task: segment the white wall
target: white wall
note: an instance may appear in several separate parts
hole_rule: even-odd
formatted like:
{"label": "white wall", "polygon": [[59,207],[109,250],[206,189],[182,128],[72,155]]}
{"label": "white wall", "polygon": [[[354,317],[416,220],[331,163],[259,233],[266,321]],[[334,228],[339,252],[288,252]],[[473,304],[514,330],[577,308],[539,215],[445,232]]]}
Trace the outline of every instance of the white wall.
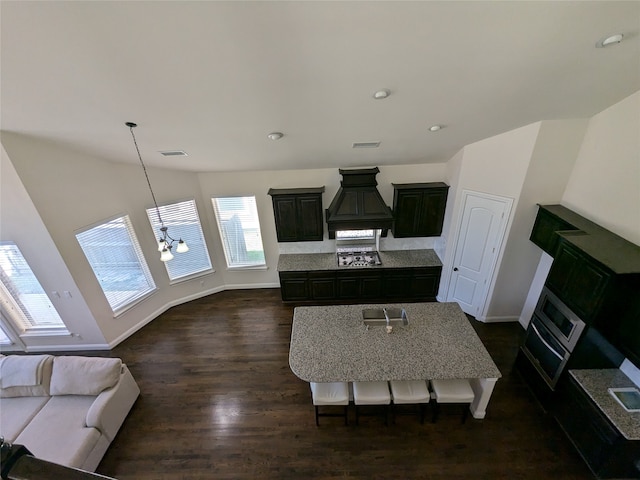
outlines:
{"label": "white wall", "polygon": [[591,118],[574,168],[562,199],[562,204],[637,245],[640,245],[640,164],[640,91],[639,91]]}
{"label": "white wall", "polygon": [[529,294],[534,294],[537,300],[540,292],[532,292],[529,287],[534,277],[542,251],[528,239],[537,213],[537,204],[554,204],[559,202],[572,169],[586,129],[587,119],[561,120],[541,122],[531,156],[518,198],[518,203],[513,213],[513,219],[508,240],[502,260],[502,267],[498,273],[487,315],[488,319],[516,320],[520,318],[523,304]]}
{"label": "white wall", "polygon": [[[16,345],[16,349],[43,350],[56,345],[69,350],[84,348],[105,348],[107,343],[96,322],[77,285],[66,266],[11,162],[4,147],[0,150],[0,220],[0,239],[15,242],[45,291],[49,292],[52,303],[64,321],[71,335],[51,337],[33,336],[23,338],[24,346]],[[3,347],[3,350],[13,350],[13,347]],[[55,291],[59,292],[59,297],[50,293]]]}
{"label": "white wall", "polygon": [[[459,168],[452,169],[449,173],[454,175],[457,170],[456,195],[447,242],[439,299],[444,301],[447,297],[453,259],[455,252],[455,231],[459,226],[461,213],[460,209],[463,189],[506,197],[514,200],[512,212],[516,211],[519,197],[541,124],[536,123],[466,146],[463,150]],[[495,303],[508,301],[508,297],[498,289],[492,299],[492,293],[497,276],[497,272],[508,271],[512,268],[508,263],[501,261],[505,251],[508,251],[510,234],[509,229],[513,221],[513,214],[507,225],[507,233],[497,258],[496,273],[490,285],[488,298]],[[488,321],[489,309],[489,299],[481,312],[475,316],[479,319]],[[521,287],[526,293],[527,283]]]}

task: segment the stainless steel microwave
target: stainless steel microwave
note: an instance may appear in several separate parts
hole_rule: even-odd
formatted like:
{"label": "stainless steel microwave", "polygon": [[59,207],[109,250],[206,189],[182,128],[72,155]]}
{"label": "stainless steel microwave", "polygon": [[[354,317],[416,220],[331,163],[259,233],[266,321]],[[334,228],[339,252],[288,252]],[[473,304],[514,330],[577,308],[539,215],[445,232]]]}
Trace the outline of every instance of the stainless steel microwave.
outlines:
{"label": "stainless steel microwave", "polygon": [[558,341],[570,352],[574,349],[585,327],[585,323],[573,312],[553,293],[546,287],[544,287],[535,309],[535,314],[551,332]]}

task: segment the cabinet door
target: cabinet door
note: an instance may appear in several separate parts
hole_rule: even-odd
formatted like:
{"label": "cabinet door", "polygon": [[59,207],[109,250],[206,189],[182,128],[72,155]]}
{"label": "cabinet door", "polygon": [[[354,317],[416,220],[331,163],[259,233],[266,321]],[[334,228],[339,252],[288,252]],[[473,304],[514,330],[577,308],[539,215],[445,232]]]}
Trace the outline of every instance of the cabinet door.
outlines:
{"label": "cabinet door", "polygon": [[309,299],[309,294],[307,274],[306,272],[280,272],[281,295],[283,301],[301,301]]}
{"label": "cabinet door", "polygon": [[411,270],[389,270],[384,272],[383,283],[383,293],[386,298],[405,298],[410,296],[412,277]]}
{"label": "cabinet door", "polygon": [[540,207],[530,236],[530,240],[537,245],[547,253],[553,257],[555,257],[560,237],[555,233],[559,231],[576,230],[574,226],[550,213],[546,210]]}
{"label": "cabinet door", "polygon": [[308,275],[309,286],[311,298],[315,300],[332,300],[336,298],[336,287],[335,274],[332,272],[309,272]]}
{"label": "cabinet door", "polygon": [[436,268],[418,269],[414,270],[413,278],[411,284],[410,294],[411,298],[434,300],[437,295],[441,276],[441,267]]}
{"label": "cabinet door", "polygon": [[423,192],[421,205],[419,227],[417,232],[418,236],[439,236],[442,231],[445,210],[447,197],[447,189],[434,189],[432,190],[426,190]]}
{"label": "cabinet door", "polygon": [[298,227],[298,241],[319,241],[323,239],[322,199],[318,194],[314,196],[302,196],[297,199],[297,209],[298,215],[296,220]]}
{"label": "cabinet door", "polygon": [[396,190],[396,202],[394,202],[394,218],[393,235],[397,238],[416,236],[422,219],[420,213],[422,202],[422,192],[418,190]]}
{"label": "cabinet door", "polygon": [[339,271],[336,279],[337,297],[341,299],[348,299],[359,298],[360,292],[360,287],[361,281],[358,277],[353,274],[343,274]]}
{"label": "cabinet door", "polygon": [[611,275],[588,256],[566,243],[561,241],[553,263],[546,283],[562,301],[580,317],[588,322],[596,317],[603,300],[608,285],[611,279]]}
{"label": "cabinet door", "polygon": [[361,279],[361,289],[360,287],[361,298],[372,299],[382,298],[383,285],[382,274],[381,272],[372,272],[363,275]]}
{"label": "cabinet door", "polygon": [[280,242],[292,242],[298,240],[298,225],[297,212],[296,197],[292,196],[273,196],[273,202],[277,239]]}

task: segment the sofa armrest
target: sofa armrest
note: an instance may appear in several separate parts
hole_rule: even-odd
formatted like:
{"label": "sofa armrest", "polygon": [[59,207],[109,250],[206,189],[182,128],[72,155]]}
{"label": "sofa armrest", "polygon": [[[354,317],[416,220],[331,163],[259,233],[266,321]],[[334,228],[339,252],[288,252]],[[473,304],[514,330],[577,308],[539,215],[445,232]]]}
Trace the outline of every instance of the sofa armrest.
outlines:
{"label": "sofa armrest", "polygon": [[123,364],[119,381],[115,386],[104,391],[99,394],[89,409],[86,416],[86,426],[98,429],[111,442],[114,438],[140,393],[139,387],[132,376],[126,365]]}

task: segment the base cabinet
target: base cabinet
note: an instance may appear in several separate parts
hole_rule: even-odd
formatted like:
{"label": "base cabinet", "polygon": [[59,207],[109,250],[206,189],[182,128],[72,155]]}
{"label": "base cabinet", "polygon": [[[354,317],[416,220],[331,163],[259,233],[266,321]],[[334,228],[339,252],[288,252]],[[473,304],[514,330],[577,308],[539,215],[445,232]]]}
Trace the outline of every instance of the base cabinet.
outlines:
{"label": "base cabinet", "polygon": [[310,299],[308,284],[307,272],[280,272],[281,293],[283,300],[286,299],[290,301],[301,301]]}
{"label": "base cabinet", "polygon": [[636,479],[640,478],[640,441],[627,441],[602,413],[572,377],[567,377],[567,381],[559,385],[557,402],[554,408],[554,416],[561,427],[595,475],[599,478],[615,478]]}
{"label": "base cabinet", "polygon": [[344,302],[366,300],[413,301],[434,301],[438,291],[441,274],[441,267],[423,267],[404,269],[380,269],[370,270],[364,269],[323,271],[280,272],[281,293],[283,302],[310,302],[321,303],[335,301]]}

